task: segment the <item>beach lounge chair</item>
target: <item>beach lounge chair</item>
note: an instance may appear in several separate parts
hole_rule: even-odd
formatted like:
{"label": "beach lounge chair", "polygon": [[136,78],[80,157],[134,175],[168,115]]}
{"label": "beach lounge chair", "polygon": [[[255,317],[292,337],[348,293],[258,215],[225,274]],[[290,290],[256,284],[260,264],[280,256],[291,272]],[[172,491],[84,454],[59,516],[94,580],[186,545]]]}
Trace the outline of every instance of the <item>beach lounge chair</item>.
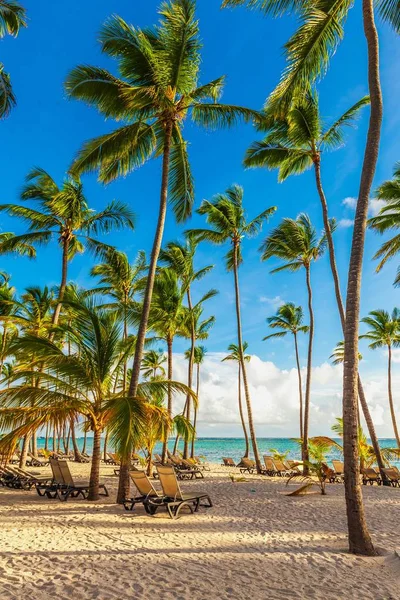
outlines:
{"label": "beach lounge chair", "polygon": [[[157,469],[163,492],[163,497],[161,501],[159,499],[155,500],[151,498],[147,499],[147,504],[150,510],[156,510],[160,505],[164,505],[167,509],[169,516],[173,519],[179,518],[180,512],[183,508],[188,508],[192,513],[197,512],[200,506],[209,507],[213,506],[209,495],[205,493],[194,492],[183,494],[180,488],[175,469],[171,466],[166,466],[158,465]],[[202,503],[203,500],[207,503]]]}
{"label": "beach lounge chair", "polygon": [[[58,463],[64,484],[64,485],[57,488],[57,497],[62,501],[67,501],[69,497],[77,497],[81,494],[84,499],[86,499],[90,490],[90,482],[83,482],[75,483],[71,474],[67,461],[63,460],[59,460]],[[107,488],[104,484],[99,484],[99,489],[104,491],[99,494],[108,497],[109,495]]]}
{"label": "beach lounge chair", "polygon": [[302,464],[298,461],[288,459],[288,460],[284,462],[285,466],[287,465],[287,466],[293,473],[300,474],[302,473],[302,470],[300,469],[301,465]]}
{"label": "beach lounge chair", "polygon": [[221,466],[232,467],[236,467],[236,465],[233,459],[234,458],[228,457],[222,457],[222,460],[223,462]]}
{"label": "beach lounge chair", "polygon": [[337,479],[336,476],[335,471],[331,468],[325,463],[322,463],[321,466],[322,472],[324,477],[324,481],[329,481],[329,483],[335,483]]}
{"label": "beach lounge chair", "polygon": [[363,485],[367,485],[368,482],[371,486],[373,483],[377,483],[379,485],[383,484],[382,483],[382,482],[379,472],[377,473],[374,468],[364,468],[361,470],[362,476],[362,481]]}
{"label": "beach lounge chair", "polygon": [[59,465],[59,460],[52,457],[50,457],[49,460],[52,473],[52,477],[51,481],[47,482],[40,482],[36,484],[36,490],[39,496],[46,496],[50,499],[54,499],[58,497],[57,494],[58,489],[65,486],[64,482]]}
{"label": "beach lounge chair", "polygon": [[206,471],[210,471],[211,470],[209,464],[200,457],[199,456],[195,456],[194,459],[198,467]]}
{"label": "beach lounge chair", "polygon": [[49,465],[49,461],[46,459],[44,460],[40,458],[35,457],[32,453],[28,452],[28,455],[29,459],[26,463],[30,466],[39,467],[44,467]]}
{"label": "beach lounge chair", "polygon": [[344,464],[342,461],[336,460],[332,460],[333,469],[335,473],[336,477],[336,481],[343,482],[344,482]]}
{"label": "beach lounge chair", "polygon": [[278,474],[274,461],[271,456],[264,455],[263,458],[266,470],[266,473],[271,476],[274,476]]}
{"label": "beach lounge chair", "polygon": [[31,473],[15,466],[8,468],[9,472],[15,474],[14,484],[19,484],[13,486],[19,489],[30,490],[38,484],[43,485],[47,485],[51,483],[53,478],[49,475],[41,476],[37,476],[37,474]]}
{"label": "beach lounge chair", "polygon": [[10,488],[14,488],[18,489],[19,485],[18,484],[18,479],[15,473],[10,470],[9,467],[5,466],[0,466],[0,484],[3,486]]}
{"label": "beach lounge chair", "polygon": [[400,487],[400,472],[397,468],[391,467],[389,468],[384,468],[383,470],[386,476],[390,483],[393,487]]}
{"label": "beach lounge chair", "polygon": [[291,469],[286,466],[281,460],[274,458],[273,460],[278,476],[290,476],[291,474]]}
{"label": "beach lounge chair", "polygon": [[255,461],[251,459],[247,458],[243,458],[237,466],[239,467],[241,473],[247,472],[251,475],[257,469]]}
{"label": "beach lounge chair", "polygon": [[157,499],[162,501],[162,498],[154,487],[150,480],[148,478],[144,471],[135,470],[130,472],[131,479],[139,493],[139,495],[123,501],[124,508],[128,511],[132,511],[136,503],[143,503],[146,511],[153,515],[155,511],[149,509],[147,500],[151,498],[153,502]]}

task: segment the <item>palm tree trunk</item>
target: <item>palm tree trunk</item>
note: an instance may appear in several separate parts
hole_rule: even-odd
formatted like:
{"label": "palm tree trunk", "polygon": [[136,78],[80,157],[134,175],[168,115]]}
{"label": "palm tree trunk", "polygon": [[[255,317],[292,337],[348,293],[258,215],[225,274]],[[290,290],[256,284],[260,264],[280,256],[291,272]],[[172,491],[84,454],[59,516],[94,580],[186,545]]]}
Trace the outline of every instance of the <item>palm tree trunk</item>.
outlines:
{"label": "palm tree trunk", "polygon": [[[322,184],[321,176],[320,157],[318,154],[314,160],[314,169],[316,180],[316,184],[321,203],[324,227],[326,234],[328,246],[330,264],[334,285],[336,299],[343,332],[345,331],[345,312],[341,293],[339,276],[336,261],[335,250],[331,228],[329,223],[328,208],[326,199]],[[384,465],[381,454],[378,440],[373,422],[366,399],[360,375],[358,375],[358,380],[357,385],[360,403],[366,423],[382,479],[384,484],[388,483],[384,470]],[[358,410],[358,419],[360,422],[360,416]]]}
{"label": "palm tree trunk", "polygon": [[32,454],[36,457],[38,456],[37,439],[37,432],[36,430],[32,432]]}
{"label": "palm tree trunk", "polygon": [[[173,358],[172,345],[173,341],[171,337],[167,337],[167,346],[168,364],[167,371],[168,381],[172,381],[172,362]],[[167,427],[164,443],[163,441],[162,460],[163,464],[165,464],[167,456],[169,431]],[[167,403],[167,407],[168,413],[170,420],[172,417],[172,391],[170,386],[168,386]]]}
{"label": "palm tree trunk", "polygon": [[74,461],[80,463],[82,462],[82,457],[77,442],[75,429],[75,425],[73,419],[71,419],[70,424],[71,437],[74,454]]}
{"label": "palm tree trunk", "polygon": [[[170,152],[172,136],[172,122],[167,122],[165,129],[163,156],[161,190],[158,220],[153,244],[143,303],[140,323],[138,331],[132,370],[132,375],[129,388],[129,396],[133,397],[137,394],[137,390],[139,382],[141,364],[153,290],[158,259],[163,237],[167,207],[168,189],[170,158]],[[122,503],[125,498],[129,497],[130,482],[129,477],[129,463],[126,461],[121,461],[119,483],[117,497],[117,502]]]}
{"label": "palm tree trunk", "polygon": [[[189,360],[188,369],[188,388],[192,390],[193,368],[194,355],[195,341],[195,329],[193,317],[192,312],[193,307],[192,306],[191,296],[189,287],[187,291],[187,295],[188,305],[191,317],[191,344]],[[190,422],[191,416],[191,396],[188,394],[186,398],[186,417],[188,422]],[[184,442],[183,458],[187,459],[189,454],[189,441],[186,435]]]}
{"label": "palm tree trunk", "polygon": [[1,348],[0,353],[1,351],[0,362],[0,376],[4,375],[3,374],[3,367],[5,359],[5,352],[7,337],[7,328],[6,323],[3,327],[3,332]]}
{"label": "palm tree trunk", "polygon": [[394,408],[392,390],[392,378],[391,374],[392,366],[392,349],[390,345],[388,345],[388,394],[392,423],[396,441],[398,448],[400,448],[400,440],[398,430],[395,413]]}
{"label": "palm tree trunk", "polygon": [[[193,459],[195,455],[195,448],[196,430],[197,420],[198,406],[194,406],[194,419],[193,423],[194,431],[194,435],[192,439],[191,446],[191,458]],[[199,396],[200,374],[200,363],[198,363],[197,366],[196,386],[196,390],[197,404],[199,401]]]}
{"label": "palm tree trunk", "polygon": [[238,262],[237,258],[238,246],[238,242],[234,241],[234,270],[235,295],[236,307],[237,329],[240,362],[242,371],[244,389],[247,408],[249,426],[250,434],[254,456],[258,474],[262,470],[255,431],[252,411],[251,400],[248,386],[247,375],[244,358],[243,351],[240,304],[239,280],[238,275]]}
{"label": "palm tree trunk", "polygon": [[100,469],[101,447],[101,431],[98,427],[94,429],[92,459],[90,477],[89,486],[90,484],[90,489],[88,499],[94,501],[99,499],[99,481]]}
{"label": "palm tree trunk", "polygon": [[45,440],[45,444],[44,448],[47,452],[48,448],[49,442],[49,423],[47,423],[46,426]]}
{"label": "palm tree trunk", "polygon": [[83,456],[86,452],[87,438],[87,432],[85,429],[84,434],[84,438],[82,452]]}
{"label": "palm tree trunk", "polygon": [[[61,282],[59,290],[58,299],[56,307],[54,311],[52,321],[53,325],[57,325],[59,318],[61,310],[61,303],[63,299],[67,283],[68,259],[69,244],[70,242],[68,238],[63,240],[62,263],[62,273]],[[51,338],[54,336],[52,334]]]}
{"label": "palm tree trunk", "polygon": [[108,443],[109,431],[110,430],[106,429],[105,438],[104,437],[103,455],[103,461],[106,462],[107,458],[107,447]]}
{"label": "palm tree trunk", "polygon": [[19,464],[19,468],[24,469],[26,465],[27,457],[29,449],[29,445],[31,437],[31,433],[29,432],[24,436],[23,441],[22,449],[21,451]]}
{"label": "palm tree trunk", "polygon": [[244,435],[245,441],[245,452],[243,458],[249,458],[249,441],[244,415],[242,403],[242,399],[241,388],[242,387],[241,380],[241,365],[239,362],[238,367],[238,397],[239,409],[240,417]]}
{"label": "palm tree trunk", "polygon": [[368,50],[368,76],[371,105],[371,111],[356,211],[349,268],[346,304],[346,314],[344,362],[343,407],[343,421],[344,425],[343,438],[345,476],[345,490],[350,552],[365,555],[374,555],[375,551],[366,523],[359,476],[359,468],[357,420],[358,380],[358,344],[361,286],[362,269],[365,235],[369,198],[375,172],[379,148],[383,108],[379,74],[379,46],[378,35],[374,21],[373,0],[362,0],[364,29]]}
{"label": "palm tree trunk", "polygon": [[[310,273],[310,265],[306,265],[306,280],[308,295],[309,323],[309,342],[308,347],[307,368],[306,385],[305,396],[304,419],[303,435],[302,458],[304,462],[309,460],[308,442],[309,424],[309,415],[312,371],[312,356],[314,332],[314,316],[312,304],[312,291]],[[304,464],[303,472],[308,475],[308,467]]]}
{"label": "palm tree trunk", "polygon": [[303,439],[303,403],[302,382],[301,371],[299,357],[298,346],[297,335],[298,334],[294,333],[295,351],[297,368],[298,376],[299,400],[300,418],[300,438]]}

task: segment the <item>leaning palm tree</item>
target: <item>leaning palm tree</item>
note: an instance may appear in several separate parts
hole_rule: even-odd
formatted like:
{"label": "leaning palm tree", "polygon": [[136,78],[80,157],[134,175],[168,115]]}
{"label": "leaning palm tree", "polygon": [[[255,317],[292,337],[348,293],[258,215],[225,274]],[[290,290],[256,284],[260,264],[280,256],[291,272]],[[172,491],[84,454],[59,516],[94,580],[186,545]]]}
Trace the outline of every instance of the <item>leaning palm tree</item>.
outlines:
{"label": "leaning palm tree", "polygon": [[278,308],[277,315],[267,318],[267,322],[271,328],[279,330],[263,338],[264,341],[273,338],[280,338],[286,336],[289,332],[293,335],[298,376],[299,401],[300,407],[300,438],[303,438],[303,400],[302,381],[298,347],[298,341],[297,337],[299,332],[306,333],[309,331],[309,327],[303,324],[303,310],[301,306],[296,306],[292,303],[287,303]]}
{"label": "leaning palm tree", "polygon": [[314,337],[314,316],[312,300],[311,273],[311,265],[324,254],[326,247],[326,237],[325,233],[318,237],[316,230],[307,214],[300,214],[295,220],[287,218],[266,238],[261,246],[262,260],[267,260],[273,257],[281,259],[285,264],[273,270],[272,273],[288,270],[294,272],[303,268],[305,269],[308,298],[309,322],[309,336],[304,414],[302,455],[304,461],[308,461],[308,442],[309,414],[311,387],[313,341]]}
{"label": "leaning palm tree", "polygon": [[88,202],[84,195],[83,187],[80,181],[72,178],[67,178],[60,188],[50,175],[42,169],[36,167],[27,176],[27,182],[22,191],[21,197],[23,201],[32,200],[38,205],[38,209],[33,208],[22,205],[6,204],[0,205],[0,211],[19,218],[29,223],[28,232],[15,238],[21,243],[38,244],[48,243],[56,237],[61,248],[62,253],[61,282],[59,288],[58,300],[53,316],[53,324],[57,325],[68,278],[68,263],[78,253],[82,253],[85,248],[98,253],[111,248],[89,236],[107,233],[114,229],[120,229],[124,227],[133,228],[133,213],[127,206],[117,201],[113,201],[102,211],[98,213],[89,208]]}
{"label": "leaning palm tree", "polygon": [[[7,34],[11,35],[15,37],[17,36],[21,28],[27,25],[25,8],[21,4],[15,0],[0,0],[0,38],[2,38]],[[4,65],[0,62],[0,119],[5,119],[16,104],[16,99],[12,89],[10,77],[4,70]]]}
{"label": "leaning palm tree", "polygon": [[204,240],[216,244],[223,244],[230,241],[231,247],[226,256],[226,264],[228,271],[233,271],[234,279],[238,346],[248,415],[250,434],[257,470],[261,472],[261,465],[254,426],[249,388],[243,350],[239,282],[239,267],[243,261],[241,246],[243,238],[257,235],[260,231],[264,222],[275,212],[276,208],[272,207],[265,210],[248,223],[243,205],[243,189],[236,184],[227,189],[225,193],[216,195],[213,202],[204,200],[197,212],[206,216],[207,223],[212,227],[208,229],[190,230],[189,235],[194,235],[197,240]]}
{"label": "leaning palm tree", "polygon": [[[344,436],[344,455],[345,469],[348,475],[345,480],[345,488],[350,552],[357,554],[374,555],[375,551],[366,524],[358,472],[357,436],[358,432],[357,418],[359,385],[358,366],[358,333],[360,309],[361,279],[368,205],[372,183],[375,174],[380,142],[383,108],[379,68],[379,39],[375,21],[373,0],[363,0],[362,5],[363,28],[367,46],[369,95],[371,102],[371,111],[357,202],[348,280],[345,321],[345,352],[343,388]],[[278,111],[282,117],[294,99],[305,94],[320,76],[326,73],[329,62],[344,34],[343,25],[349,10],[354,5],[346,0],[330,3],[320,0],[295,3],[291,0],[280,2],[273,0],[223,0],[223,6],[247,5],[276,16],[292,11],[299,12],[300,26],[285,45],[287,63],[280,82],[269,98],[268,107],[275,115]],[[389,23],[396,31],[400,32],[400,12],[396,0],[379,0],[376,5],[381,18]]]}
{"label": "leaning palm tree", "polygon": [[[384,182],[378,187],[377,194],[377,198],[385,202],[378,215],[369,219],[368,223],[371,228],[381,234],[393,230],[397,231],[400,227],[400,162],[394,166],[393,178]],[[397,255],[400,251],[400,235],[397,234],[384,243],[374,256],[374,259],[379,259],[379,263],[376,269],[378,273],[387,261]],[[395,287],[400,285],[400,268],[399,266],[394,283]]]}
{"label": "leaning palm tree", "polygon": [[[245,440],[245,450],[243,458],[249,458],[249,441],[243,409],[242,402],[242,394],[241,371],[241,364],[239,348],[236,344],[230,344],[228,347],[229,354],[222,359],[222,362],[227,361],[236,361],[238,364],[238,400],[239,412],[244,436]],[[243,358],[245,362],[249,362],[251,359],[251,355],[246,355],[245,353],[248,347],[248,343],[243,341]]]}
{"label": "leaning palm tree", "polygon": [[[113,16],[104,26],[100,34],[100,41],[103,51],[119,62],[120,79],[103,69],[85,65],[75,68],[67,78],[66,87],[69,96],[82,100],[95,107],[104,115],[126,123],[121,128],[86,143],[79,153],[72,167],[74,173],[98,170],[100,181],[107,182],[126,175],[152,157],[162,157],[161,191],[157,223],[151,252],[148,277],[137,341],[129,393],[135,397],[138,382],[158,258],[162,242],[168,198],[179,223],[190,217],[194,196],[193,179],[182,126],[189,113],[193,122],[201,126],[215,128],[235,125],[240,118],[249,121],[260,116],[257,112],[242,107],[222,105],[219,101],[224,85],[223,76],[205,85],[198,86],[201,58],[199,33],[195,0],[167,0],[160,7],[161,18],[157,27],[141,29],[128,25],[121,17]],[[128,465],[121,464],[118,501],[125,497],[129,490]]]}
{"label": "leaning palm tree", "polygon": [[391,315],[386,310],[375,310],[370,312],[369,316],[362,318],[363,323],[369,326],[369,331],[359,337],[362,339],[366,339],[370,341],[369,348],[374,349],[386,347],[388,351],[388,394],[392,423],[396,441],[398,448],[400,448],[400,438],[394,408],[392,390],[392,377],[391,373],[392,367],[392,349],[400,346],[400,309],[394,308]]}

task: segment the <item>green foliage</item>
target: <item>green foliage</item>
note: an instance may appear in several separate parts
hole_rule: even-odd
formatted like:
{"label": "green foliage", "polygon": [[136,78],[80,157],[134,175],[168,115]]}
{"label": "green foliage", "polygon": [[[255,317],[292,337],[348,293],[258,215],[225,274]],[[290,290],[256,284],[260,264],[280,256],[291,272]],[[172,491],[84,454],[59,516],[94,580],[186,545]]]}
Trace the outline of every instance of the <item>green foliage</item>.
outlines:
{"label": "green foliage", "polygon": [[361,322],[369,326],[369,330],[364,334],[360,336],[360,339],[366,339],[370,341],[369,348],[374,349],[385,347],[400,347],[400,309],[394,308],[391,315],[383,309],[371,311],[368,316],[363,318]]}
{"label": "green foliage", "polygon": [[305,325],[302,325],[303,321],[303,310],[301,306],[296,306],[292,303],[286,303],[279,307],[276,315],[271,317],[267,318],[267,322],[272,329],[279,329],[281,330],[264,337],[263,340],[267,340],[273,338],[286,336],[289,332],[295,335],[299,332],[307,333],[309,331],[309,327]]}

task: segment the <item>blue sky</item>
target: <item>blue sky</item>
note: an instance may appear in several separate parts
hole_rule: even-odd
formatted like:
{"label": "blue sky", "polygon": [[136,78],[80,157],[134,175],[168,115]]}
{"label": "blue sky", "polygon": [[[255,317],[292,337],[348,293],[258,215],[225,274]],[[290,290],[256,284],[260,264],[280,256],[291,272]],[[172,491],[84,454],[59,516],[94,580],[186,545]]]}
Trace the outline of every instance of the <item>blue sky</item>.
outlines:
{"label": "blue sky", "polygon": [[[0,44],[0,58],[11,75],[19,105],[2,124],[2,202],[16,202],[25,176],[34,165],[42,166],[60,181],[83,141],[112,129],[114,125],[80,102],[66,100],[62,82],[69,70],[81,62],[102,66],[115,72],[115,64],[101,53],[96,38],[101,25],[112,12],[141,27],[156,22],[158,0],[136,3],[129,0],[64,1],[52,2],[25,0],[30,26],[16,39],[6,38]],[[321,229],[320,207],[311,172],[278,185],[276,172],[258,170],[244,171],[241,163],[246,148],[258,135],[249,125],[215,133],[201,130],[188,123],[185,127],[196,184],[196,205],[235,182],[244,186],[246,204],[250,218],[272,205],[277,205],[278,211],[260,237],[244,243],[245,262],[241,270],[244,338],[249,342],[249,350],[264,360],[272,360],[283,369],[291,368],[293,360],[291,341],[261,342],[266,332],[265,318],[274,313],[280,301],[293,301],[306,306],[304,273],[269,275],[269,265],[260,262],[257,250],[265,233],[285,216],[295,217],[301,210],[309,213],[316,226]],[[294,18],[270,19],[244,9],[220,11],[220,0],[198,0],[198,12],[204,45],[201,78],[203,83],[225,74],[227,79],[223,101],[259,108],[277,82],[284,65],[282,47],[296,26]],[[95,175],[84,177],[86,194],[94,208],[99,210],[113,198],[130,203],[137,214],[136,232],[112,234],[106,239],[133,257],[139,249],[149,250],[157,213],[160,176],[160,162],[151,161],[128,177],[105,187],[97,183]],[[328,74],[319,86],[322,113],[328,121],[335,118],[366,93],[366,50],[362,30],[359,2],[346,23],[346,36],[333,59]],[[366,108],[356,130],[349,130],[346,148],[324,157],[323,178],[332,216],[338,219],[352,219],[352,210],[342,204],[345,198],[357,196],[368,115]],[[382,143],[375,184],[390,177],[393,165],[398,158],[398,128],[400,120],[400,84],[396,70],[400,56],[399,39],[385,26],[380,26],[382,79],[385,107]],[[205,286],[219,288],[219,296],[208,304],[208,312],[216,316],[216,325],[206,345],[211,352],[222,352],[235,338],[232,276],[224,271],[223,249],[203,245],[199,250],[198,265],[215,264],[215,269],[194,294],[202,292]],[[323,364],[341,335],[326,256],[315,267],[312,274],[316,320],[315,364]],[[398,292],[392,287],[396,259],[376,276],[371,258],[382,239],[369,231],[367,238],[363,288],[362,314],[379,307],[390,309],[397,303]],[[36,263],[26,259],[2,258],[2,268],[10,272],[18,289],[34,284],[53,284],[59,281],[60,259],[58,246],[54,244],[45,249],[39,249]],[[344,284],[352,231],[352,227],[340,227],[335,235],[339,268]],[[71,263],[70,277],[85,287],[92,283],[88,274],[92,259],[85,254]],[[182,228],[178,228],[169,214],[164,240],[177,239],[184,228],[202,225],[202,217],[196,216]],[[384,366],[384,355],[365,353],[364,368],[377,369]],[[20,232],[24,229],[15,221],[1,216],[1,229]],[[177,341],[175,350],[182,351],[188,343]],[[306,346],[304,339],[301,347],[304,363]]]}

